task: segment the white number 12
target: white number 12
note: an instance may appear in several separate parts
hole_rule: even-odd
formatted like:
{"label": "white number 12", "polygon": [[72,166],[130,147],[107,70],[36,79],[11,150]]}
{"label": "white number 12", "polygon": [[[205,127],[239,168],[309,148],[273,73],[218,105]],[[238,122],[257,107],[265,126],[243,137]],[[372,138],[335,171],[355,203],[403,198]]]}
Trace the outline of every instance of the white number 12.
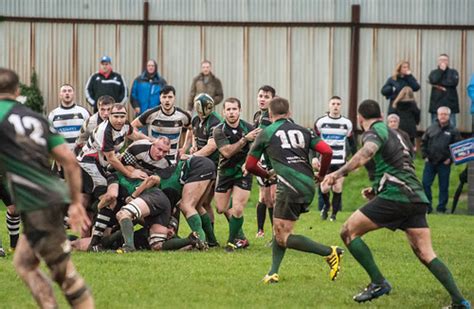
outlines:
{"label": "white number 12", "polygon": [[22,118],[16,114],[11,114],[8,118],[8,120],[14,127],[17,134],[25,136],[26,134],[25,129],[32,130],[29,136],[35,143],[42,146],[46,146],[46,140],[43,136],[44,132],[41,122],[37,119],[29,116],[25,116]]}

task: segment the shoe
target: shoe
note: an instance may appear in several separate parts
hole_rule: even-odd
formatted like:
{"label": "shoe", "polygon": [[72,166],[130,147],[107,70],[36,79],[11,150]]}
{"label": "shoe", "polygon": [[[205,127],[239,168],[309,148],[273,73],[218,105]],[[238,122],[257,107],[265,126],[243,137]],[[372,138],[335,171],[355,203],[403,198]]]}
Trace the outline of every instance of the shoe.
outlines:
{"label": "shoe", "polygon": [[249,247],[249,241],[246,239],[235,239],[234,243],[238,250],[239,249],[244,249],[248,247]]}
{"label": "shoe", "polygon": [[333,213],[330,217],[330,221],[332,222],[336,221],[336,215],[334,214]]}
{"label": "shoe", "polygon": [[340,271],[342,256],[344,251],[343,249],[336,246],[332,246],[332,253],[325,258],[327,263],[330,267],[330,273],[329,275],[331,280],[334,281],[337,277]]}
{"label": "shoe", "polygon": [[6,257],[6,254],[3,247],[0,247],[0,257]]}
{"label": "shoe", "polygon": [[11,247],[10,247],[7,252],[9,254],[13,255],[15,251],[15,248]]}
{"label": "shoe", "polygon": [[469,301],[468,300],[464,300],[459,304],[455,304],[453,303],[447,306],[443,307],[443,309],[452,309],[456,308],[463,309],[471,309],[471,305]]}
{"label": "shoe", "polygon": [[273,243],[273,239],[271,240],[264,246],[268,247],[272,247]]}
{"label": "shoe", "polygon": [[388,281],[384,280],[383,283],[379,284],[371,283],[361,292],[353,297],[354,301],[361,303],[361,302],[370,301],[373,299],[377,298],[385,294],[389,295],[392,288]]}
{"label": "shoe", "polygon": [[121,254],[131,253],[136,251],[136,249],[131,247],[125,246],[122,247],[116,250],[116,253]]}
{"label": "shoe", "polygon": [[232,243],[228,242],[226,246],[224,248],[225,252],[230,253],[234,252],[237,248],[238,249],[236,245]]}
{"label": "shoe", "polygon": [[269,275],[267,274],[262,280],[263,283],[266,284],[271,284],[278,283],[279,281],[279,275],[277,273],[273,273],[275,274]]}
{"label": "shoe", "polygon": [[[191,245],[195,248],[201,251],[205,251],[209,249],[210,245],[206,242],[201,240],[198,235],[197,232],[193,231],[188,235],[188,239],[191,241]],[[216,241],[217,246],[219,245]]]}
{"label": "shoe", "polygon": [[256,238],[264,238],[265,234],[263,230],[258,230],[257,235],[256,233]]}
{"label": "shoe", "polygon": [[98,252],[102,252],[106,251],[101,244],[96,244],[98,245],[95,245],[88,247],[87,251],[89,252],[93,252],[97,253]]}
{"label": "shoe", "polygon": [[323,209],[322,211],[321,209],[321,219],[323,220],[327,220],[328,216],[328,212],[327,211]]}

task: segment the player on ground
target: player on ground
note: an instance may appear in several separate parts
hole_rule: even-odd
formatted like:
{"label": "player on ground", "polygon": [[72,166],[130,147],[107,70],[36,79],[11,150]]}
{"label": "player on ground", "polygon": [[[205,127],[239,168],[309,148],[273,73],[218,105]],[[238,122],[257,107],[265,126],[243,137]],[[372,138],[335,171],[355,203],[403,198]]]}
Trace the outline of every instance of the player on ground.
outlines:
{"label": "player on ground", "polygon": [[365,290],[354,296],[354,300],[358,302],[364,302],[390,293],[392,288],[378,268],[370,250],[361,237],[371,231],[385,227],[393,230],[400,229],[404,231],[414,252],[419,259],[443,285],[449,293],[452,299],[452,307],[459,308],[470,308],[470,304],[462,295],[458,289],[450,271],[436,255],[432,247],[430,232],[426,219],[428,200],[418,179],[415,174],[415,168],[408,148],[401,141],[401,137],[383,122],[379,104],[372,100],[365,100],[358,106],[358,120],[361,128],[365,131],[362,138],[363,146],[353,157],[350,161],[338,170],[326,176],[322,184],[332,186],[338,179],[374,158],[375,164],[375,179],[372,187],[362,190],[363,195],[371,200],[364,206],[352,214],[344,224],[341,233],[341,237],[351,253],[367,272],[370,277],[371,281]]}
{"label": "player on ground", "polygon": [[[269,215],[271,224],[273,225],[273,208],[275,201],[276,185],[276,181],[272,181],[268,179],[262,179],[257,177],[259,188],[259,197],[257,206],[256,206],[258,230],[256,236],[258,238],[264,238],[264,226],[267,208]],[[259,110],[254,114],[254,127],[257,128],[263,129],[272,124],[271,123],[268,111],[268,106],[272,98],[275,97],[276,92],[274,88],[268,85],[265,85],[259,88],[257,98]],[[261,159],[262,167],[270,169],[272,167],[267,165],[269,161],[264,152],[264,154]]]}
{"label": "player on ground", "polygon": [[244,175],[243,166],[247,154],[249,150],[249,143],[253,142],[261,129],[254,129],[252,125],[240,119],[241,103],[238,99],[230,97],[224,101],[223,110],[225,121],[216,127],[213,135],[220,154],[218,168],[218,174],[215,191],[215,198],[217,210],[221,214],[228,210],[229,202],[232,196],[232,207],[229,211],[230,215],[229,224],[229,237],[225,249],[228,253],[233,251],[238,248],[235,243],[236,237],[243,225],[243,212],[249,198],[252,184],[252,177],[250,174]]}
{"label": "player on ground", "polygon": [[[270,270],[263,280],[264,283],[275,283],[279,281],[278,271],[287,248],[325,256],[330,268],[330,280],[336,279],[340,269],[341,258],[343,250],[335,246],[331,247],[318,243],[302,235],[293,235],[293,228],[301,213],[308,212],[308,208],[314,196],[315,191],[313,170],[309,162],[309,150],[313,149],[322,155],[321,166],[317,179],[322,179],[328,169],[332,154],[331,148],[319,138],[306,129],[289,121],[289,102],[285,99],[276,96],[269,104],[269,114],[273,123],[262,131],[258,136],[251,149],[246,161],[246,167],[249,172],[266,179],[278,179],[274,218],[274,239],[272,243],[272,265]],[[267,153],[273,170],[267,171],[258,166],[258,162],[263,152]]]}
{"label": "player on ground", "polygon": [[[317,119],[314,125],[315,133],[319,136],[330,146],[333,151],[333,155],[329,169],[329,173],[335,171],[339,168],[346,162],[348,139],[352,137],[352,124],[350,120],[341,115],[342,102],[341,98],[337,96],[332,96],[329,101],[329,112],[324,116]],[[321,219],[326,220],[332,204],[332,213],[330,217],[331,222],[335,220],[337,214],[341,207],[341,203],[344,177],[342,177],[332,186],[319,185],[324,202],[324,206],[321,212]],[[330,191],[332,191],[332,203],[330,202]]]}
{"label": "player on ground", "polygon": [[191,118],[187,112],[175,106],[175,98],[176,92],[174,86],[168,85],[162,88],[160,92],[160,106],[149,110],[145,112],[131,123],[135,128],[140,128],[148,124],[148,136],[156,138],[160,136],[164,136],[169,138],[171,142],[171,146],[170,151],[167,157],[172,163],[176,163],[179,151],[179,144],[183,130],[190,130]]}
{"label": "player on ground", "polygon": [[[0,67],[0,140],[3,145],[0,149],[0,172],[8,181],[9,192],[17,209],[22,216],[23,228],[14,256],[14,264],[18,274],[28,287],[40,307],[45,308],[58,308],[50,281],[40,269],[40,260],[44,260],[51,273],[52,279],[57,282],[70,305],[74,308],[94,308],[92,296],[83,279],[77,272],[70,258],[70,245],[63,227],[63,218],[66,207],[69,203],[70,226],[77,231],[89,224],[85,211],[81,203],[80,189],[81,183],[80,171],[73,153],[69,150],[64,138],[55,131],[44,117],[32,111],[27,107],[16,102],[15,98],[19,95],[19,80],[16,72]],[[49,154],[63,167],[67,184],[54,176],[49,167]]]}

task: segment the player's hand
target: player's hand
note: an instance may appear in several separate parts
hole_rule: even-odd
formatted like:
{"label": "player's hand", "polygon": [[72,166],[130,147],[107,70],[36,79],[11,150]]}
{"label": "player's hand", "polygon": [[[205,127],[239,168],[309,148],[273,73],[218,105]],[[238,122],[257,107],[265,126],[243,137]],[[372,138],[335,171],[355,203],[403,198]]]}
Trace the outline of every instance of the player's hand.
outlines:
{"label": "player's hand", "polygon": [[254,141],[257,136],[262,130],[261,128],[257,128],[251,131],[247,134],[245,135],[245,139],[250,142]]}
{"label": "player's hand", "polygon": [[336,173],[337,172],[332,172],[334,173],[328,174],[324,177],[324,179],[321,184],[329,187],[335,184],[336,180],[339,178]]}
{"label": "player's hand", "polygon": [[131,173],[129,178],[136,179],[145,179],[149,176],[146,173],[141,170],[137,169],[136,169]]}
{"label": "player's hand", "polygon": [[193,155],[183,154],[179,157],[179,160],[185,161],[191,158],[192,156]]}
{"label": "player's hand", "polygon": [[87,214],[85,209],[81,203],[71,203],[68,210],[68,214],[69,220],[68,222],[71,228],[74,232],[84,232],[88,230],[91,224],[91,222]]}
{"label": "player's hand", "polygon": [[319,171],[320,167],[320,162],[318,158],[314,157],[311,162],[312,168],[317,171]]}
{"label": "player's hand", "polygon": [[451,163],[451,159],[449,158],[447,159],[443,162],[445,166],[446,165],[449,165]]}
{"label": "player's hand", "polygon": [[275,181],[277,180],[277,176],[276,172],[272,169],[268,172],[268,177],[266,178],[270,181]]}
{"label": "player's hand", "polygon": [[244,177],[248,175],[248,170],[247,172],[245,162],[242,166],[241,170],[243,174]]}
{"label": "player's hand", "polygon": [[190,149],[190,154],[193,154],[198,151],[197,147],[196,146],[192,146]]}
{"label": "player's hand", "polygon": [[321,183],[324,179],[325,177],[322,176],[318,173],[314,173],[314,178],[316,183]]}
{"label": "player's hand", "polygon": [[367,187],[369,188],[364,188],[361,192],[362,195],[365,199],[370,200],[374,198],[375,196],[375,194],[372,187]]}

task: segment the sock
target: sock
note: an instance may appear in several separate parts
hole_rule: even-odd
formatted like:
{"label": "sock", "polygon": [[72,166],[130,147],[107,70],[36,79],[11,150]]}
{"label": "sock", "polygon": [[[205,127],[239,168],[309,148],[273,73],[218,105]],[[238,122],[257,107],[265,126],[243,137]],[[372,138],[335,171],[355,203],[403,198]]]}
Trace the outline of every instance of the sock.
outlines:
{"label": "sock", "polygon": [[340,191],[339,193],[333,192],[332,205],[333,209],[332,210],[332,214],[335,216],[341,209],[341,200],[342,194]]}
{"label": "sock", "polygon": [[204,231],[202,227],[202,223],[201,218],[197,213],[191,216],[186,219],[191,230],[197,232],[198,234],[199,240],[200,238],[203,242],[204,241],[206,240],[206,236]]}
{"label": "sock", "polygon": [[458,288],[450,271],[446,265],[438,258],[434,258],[427,266],[430,271],[440,282],[448,292],[452,299],[453,303],[458,304],[464,299]]}
{"label": "sock", "polygon": [[270,219],[271,224],[273,227],[273,208],[268,208],[268,211]]}
{"label": "sock", "polygon": [[100,242],[103,236],[105,230],[109,225],[110,221],[114,214],[113,210],[107,207],[103,207],[99,212],[95,221],[92,233],[92,238],[90,244],[90,246],[98,245]]}
{"label": "sock", "polygon": [[256,208],[257,218],[257,222],[258,230],[263,230],[266,217],[266,206],[264,203],[260,202],[259,201]]}
{"label": "sock", "polygon": [[237,218],[233,216],[232,215],[229,221],[229,235],[228,242],[230,243],[234,243],[234,241],[237,235],[243,224],[244,219],[243,216],[239,218]]}
{"label": "sock", "polygon": [[271,268],[268,274],[271,275],[277,273],[278,273],[280,265],[284,257],[286,249],[285,247],[281,247],[277,242],[275,238],[273,238],[272,243],[272,263]]}
{"label": "sock", "polygon": [[318,243],[302,235],[296,235],[292,234],[288,236],[287,243],[287,248],[295,249],[296,250],[305,252],[314,253],[322,256],[326,256],[331,255],[332,251],[331,247]]}
{"label": "sock", "polygon": [[13,214],[9,214],[7,211],[6,216],[6,220],[10,242],[10,247],[15,249],[18,241],[20,225],[20,215]]}
{"label": "sock", "polygon": [[120,243],[123,243],[123,240],[121,230],[118,230],[113,233],[107,236],[104,236],[101,241],[103,248],[111,248],[114,243],[120,241]]}
{"label": "sock", "polygon": [[[243,232],[243,228],[241,227],[237,233],[236,238],[241,239],[246,239],[245,233]],[[224,213],[225,215],[225,217],[228,223],[230,223],[230,217],[233,215],[230,215],[228,211]]]}
{"label": "sock", "polygon": [[178,223],[175,233],[175,235],[178,235],[180,223],[180,217],[181,211],[178,209],[176,209],[174,213],[171,215],[176,219]]}
{"label": "sock", "polygon": [[206,237],[207,242],[213,244],[217,242],[216,238],[211,222],[210,218],[207,212],[205,214],[200,216],[202,224],[202,229],[204,230]]}
{"label": "sock", "polygon": [[177,238],[172,238],[168,240],[167,240],[163,243],[162,248],[161,250],[165,251],[174,250],[178,250],[186,246],[191,244],[191,241],[187,238],[179,238],[175,237]]}
{"label": "sock", "polygon": [[326,212],[328,212],[330,208],[330,197],[329,192],[325,193],[322,193],[322,197],[324,202],[324,206],[323,210]]}
{"label": "sock", "polygon": [[123,238],[124,238],[124,246],[134,249],[135,249],[134,242],[134,226],[132,221],[130,218],[126,218],[121,221],[120,222],[120,226]]}
{"label": "sock", "polygon": [[382,283],[385,279],[376,265],[371,252],[369,248],[365,243],[360,237],[355,237],[347,247],[353,256],[366,271],[370,277],[371,282],[378,284]]}

